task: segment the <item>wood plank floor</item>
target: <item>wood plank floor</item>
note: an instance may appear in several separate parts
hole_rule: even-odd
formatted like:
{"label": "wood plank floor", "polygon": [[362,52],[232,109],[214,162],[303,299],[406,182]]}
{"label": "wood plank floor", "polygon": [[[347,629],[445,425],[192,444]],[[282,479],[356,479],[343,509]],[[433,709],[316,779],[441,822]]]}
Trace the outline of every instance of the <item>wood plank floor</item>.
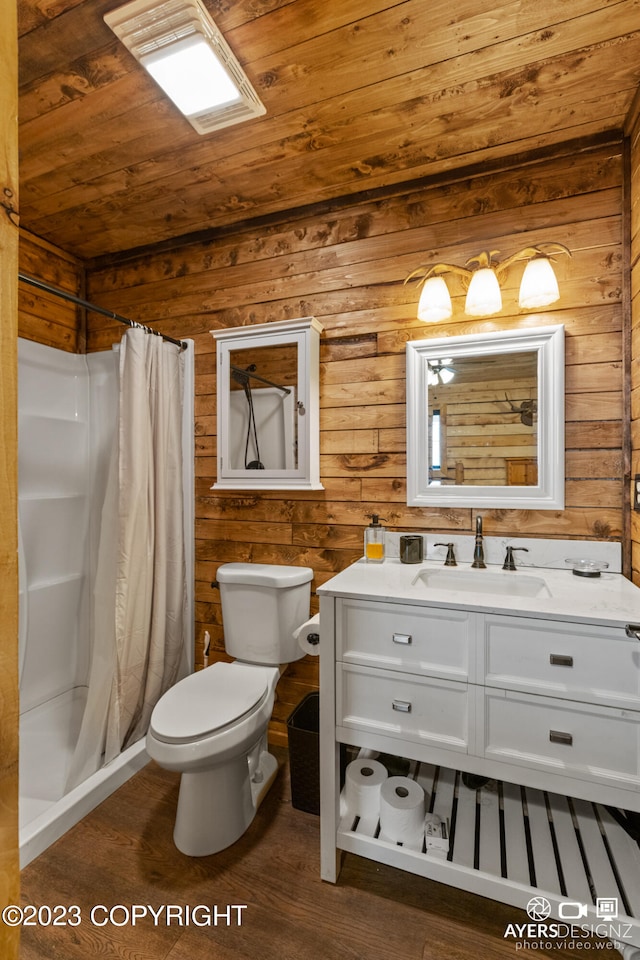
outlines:
{"label": "wood plank floor", "polygon": [[[311,960],[451,960],[515,958],[516,943],[503,937],[507,924],[527,922],[524,912],[348,854],[337,885],[326,884],[319,879],[319,817],[292,808],[286,750],[273,748],[283,767],[249,830],[233,847],[213,857],[187,858],[173,847],[172,832],[179,777],[151,763],[22,872],[22,904],[79,905],[83,916],[80,925],[22,929],[21,960],[84,960],[93,956],[105,960]],[[218,906],[218,925],[184,924],[185,907]],[[169,925],[163,912],[157,924],[149,914],[131,923],[132,905],[175,905],[174,918]],[[90,923],[90,910],[96,905],[114,908],[113,921],[99,927]],[[597,951],[600,956],[621,958],[619,953],[610,948]],[[231,909],[229,925],[224,911],[246,904],[246,910]],[[107,913],[100,909],[95,918],[102,923]],[[545,955],[568,951],[544,948]]]}

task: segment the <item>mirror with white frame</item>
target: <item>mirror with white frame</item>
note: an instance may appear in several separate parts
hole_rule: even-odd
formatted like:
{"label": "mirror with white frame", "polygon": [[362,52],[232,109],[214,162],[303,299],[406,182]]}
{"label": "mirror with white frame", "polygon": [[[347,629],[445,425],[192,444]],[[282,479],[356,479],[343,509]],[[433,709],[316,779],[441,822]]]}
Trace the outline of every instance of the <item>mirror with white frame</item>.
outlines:
{"label": "mirror with white frame", "polygon": [[217,358],[217,455],[218,476],[213,488],[252,489],[322,489],[319,478],[319,336],[323,326],[314,318],[310,318],[211,331],[216,342]]}
{"label": "mirror with white frame", "polygon": [[564,503],[564,325],[547,327],[414,341],[407,343],[407,503],[411,506],[447,506],[514,509],[563,509]]}

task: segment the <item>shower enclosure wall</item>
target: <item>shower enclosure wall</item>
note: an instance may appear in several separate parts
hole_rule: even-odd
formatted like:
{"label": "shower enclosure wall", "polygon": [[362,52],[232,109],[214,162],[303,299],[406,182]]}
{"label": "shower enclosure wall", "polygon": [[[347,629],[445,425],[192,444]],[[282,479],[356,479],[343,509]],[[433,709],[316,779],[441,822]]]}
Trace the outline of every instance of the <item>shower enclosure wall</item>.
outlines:
{"label": "shower enclosure wall", "polygon": [[293,390],[285,395],[276,388],[249,389],[251,405],[247,405],[247,397],[243,391],[231,391],[229,399],[229,446],[231,463],[240,468],[252,461],[261,463],[264,469],[294,470],[296,466],[296,421],[295,398]]}
{"label": "shower enclosure wall", "polygon": [[[102,507],[117,413],[116,350],[80,356],[21,339],[19,345],[20,716],[20,848],[23,867],[147,762],[143,738],[65,796],[65,780],[83,715],[90,659],[90,627],[93,584]],[[185,520],[188,600],[185,663],[192,670],[193,578],[193,348],[190,344],[185,369],[185,411],[183,433],[185,476]]]}

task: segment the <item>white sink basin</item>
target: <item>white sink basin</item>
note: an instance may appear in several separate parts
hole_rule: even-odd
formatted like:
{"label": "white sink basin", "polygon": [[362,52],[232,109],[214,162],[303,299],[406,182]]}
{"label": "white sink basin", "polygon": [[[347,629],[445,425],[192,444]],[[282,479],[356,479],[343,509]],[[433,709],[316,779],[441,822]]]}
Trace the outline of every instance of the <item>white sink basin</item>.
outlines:
{"label": "white sink basin", "polygon": [[471,570],[441,569],[421,571],[414,580],[414,584],[420,584],[429,590],[441,590],[470,593],[530,597],[552,597],[551,592],[544,578],[513,572],[489,572],[485,569]]}

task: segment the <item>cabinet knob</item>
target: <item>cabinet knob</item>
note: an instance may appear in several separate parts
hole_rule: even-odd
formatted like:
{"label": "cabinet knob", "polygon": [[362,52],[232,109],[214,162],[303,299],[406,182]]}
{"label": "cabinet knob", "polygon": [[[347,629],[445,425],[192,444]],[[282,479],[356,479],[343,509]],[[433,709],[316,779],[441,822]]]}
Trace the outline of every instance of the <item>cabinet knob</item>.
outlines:
{"label": "cabinet knob", "polygon": [[406,634],[394,633],[392,639],[394,643],[408,645],[412,644],[412,636]]}
{"label": "cabinet knob", "polygon": [[550,742],[565,745],[572,746],[573,742],[573,737],[571,733],[552,730],[549,731],[549,738]]}
{"label": "cabinet knob", "polygon": [[573,665],[573,657],[569,655],[565,655],[555,654],[551,653],[549,660],[551,665],[556,665],[572,667]]}
{"label": "cabinet knob", "polygon": [[392,700],[392,709],[399,712],[410,713],[412,708],[411,702],[398,700]]}

